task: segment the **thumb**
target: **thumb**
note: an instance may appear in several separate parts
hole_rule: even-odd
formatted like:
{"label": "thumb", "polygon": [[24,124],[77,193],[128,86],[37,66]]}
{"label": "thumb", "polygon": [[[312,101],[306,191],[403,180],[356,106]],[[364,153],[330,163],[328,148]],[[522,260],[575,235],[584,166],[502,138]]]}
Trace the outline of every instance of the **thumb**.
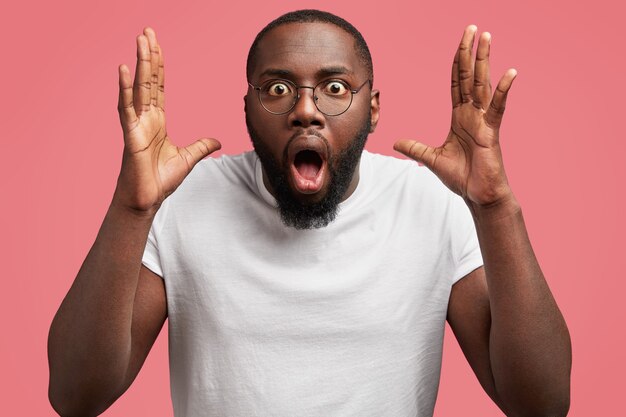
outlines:
{"label": "thumb", "polygon": [[436,157],[435,148],[423,144],[413,140],[399,140],[394,145],[395,150],[414,160],[432,170]]}
{"label": "thumb", "polygon": [[201,160],[221,148],[221,143],[215,139],[211,138],[202,138],[184,148],[186,152],[183,153],[188,163],[190,168],[192,168]]}

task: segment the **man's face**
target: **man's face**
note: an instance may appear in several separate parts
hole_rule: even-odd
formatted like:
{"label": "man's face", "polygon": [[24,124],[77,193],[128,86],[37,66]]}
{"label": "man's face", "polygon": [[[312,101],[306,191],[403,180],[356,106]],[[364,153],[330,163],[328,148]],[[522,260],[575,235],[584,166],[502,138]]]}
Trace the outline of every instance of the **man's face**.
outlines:
{"label": "man's face", "polygon": [[[354,191],[358,182],[358,162],[368,134],[374,130],[378,119],[378,92],[370,90],[368,83],[354,97],[349,109],[339,116],[328,116],[320,112],[315,105],[312,89],[299,88],[300,98],[290,112],[279,115],[271,114],[261,106],[256,91],[250,87],[245,98],[246,123],[255,149],[263,166],[265,183],[277,200],[283,220],[287,225],[302,229],[325,226],[335,218],[338,205]],[[323,80],[343,80],[354,90],[368,80],[369,74],[356,52],[354,38],[342,29],[328,23],[292,23],[273,28],[261,41],[256,52],[256,64],[249,81],[258,87],[268,80],[279,78],[291,81],[298,86],[315,86]]]}

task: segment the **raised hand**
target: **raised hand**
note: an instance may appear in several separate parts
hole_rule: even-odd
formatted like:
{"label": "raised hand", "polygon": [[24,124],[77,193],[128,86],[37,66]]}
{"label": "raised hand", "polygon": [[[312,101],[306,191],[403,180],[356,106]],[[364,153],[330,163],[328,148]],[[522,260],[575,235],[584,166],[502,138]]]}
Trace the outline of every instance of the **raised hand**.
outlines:
{"label": "raised hand", "polygon": [[172,144],[167,134],[165,122],[164,95],[164,73],[163,56],[154,31],[150,28],[145,28],[143,34],[137,37],[137,61],[134,82],[131,81],[129,69],[123,64],[119,66],[119,100],[118,109],[124,136],[124,151],[121,171],[118,180],[114,201],[128,208],[142,212],[156,212],[163,200],[175,190],[189,173],[196,163],[221,147],[220,143],[214,139],[201,139],[186,147],[178,147]]}
{"label": "raised hand", "polygon": [[499,141],[499,130],[505,107],[507,94],[517,73],[514,69],[507,70],[500,80],[492,97],[489,70],[489,57],[491,38],[489,32],[484,32],[479,39],[475,62],[473,62],[472,50],[477,29],[475,25],[470,25],[465,30],[453,62],[451,87],[452,103],[452,119],[450,131],[443,145],[436,147],[431,147],[412,140],[400,140],[393,146],[396,150],[423,164],[433,171],[451,190],[460,195],[471,205],[486,206],[496,204],[512,195],[505,174]]}

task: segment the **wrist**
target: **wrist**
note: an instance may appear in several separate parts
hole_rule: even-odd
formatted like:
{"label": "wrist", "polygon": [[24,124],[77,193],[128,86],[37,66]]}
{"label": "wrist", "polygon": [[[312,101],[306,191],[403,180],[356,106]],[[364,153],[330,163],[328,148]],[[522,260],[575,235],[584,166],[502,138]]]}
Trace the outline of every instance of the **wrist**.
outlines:
{"label": "wrist", "polygon": [[124,200],[115,193],[112,200],[109,208],[109,212],[113,214],[142,221],[147,221],[151,223],[156,215],[157,212],[161,205],[156,205],[151,207],[147,209],[140,209],[136,208],[131,205],[124,203]]}
{"label": "wrist", "polygon": [[487,204],[478,204],[466,199],[466,202],[471,212],[476,223],[490,222],[512,217],[519,215],[521,212],[521,206],[511,191],[509,191],[499,198]]}

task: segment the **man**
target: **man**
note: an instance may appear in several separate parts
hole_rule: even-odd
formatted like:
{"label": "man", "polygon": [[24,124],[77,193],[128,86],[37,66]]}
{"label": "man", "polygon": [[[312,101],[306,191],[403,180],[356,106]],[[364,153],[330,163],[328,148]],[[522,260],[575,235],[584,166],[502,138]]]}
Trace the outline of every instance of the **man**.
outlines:
{"label": "man", "polygon": [[395,149],[427,166],[362,152],[367,137],[379,120],[379,92],[373,88],[372,57],[360,33],[349,22],[324,12],[306,10],[285,14],[260,31],[250,50],[247,69],[248,89],[244,98],[246,122],[256,152],[200,161],[221,146],[215,139],[203,139],[182,149],[172,145],[165,129],[163,56],[152,29],[137,38],[138,60],[133,84],[126,66],[119,67],[120,91],[119,109],[125,144],[122,167],[113,200],[94,245],[52,324],[49,341],[51,403],[61,415],[98,415],[114,402],[133,382],[166,318],[169,322],[172,399],[176,416],[432,416],[439,379],[443,332],[446,317],[484,390],[508,416],[566,416],[569,405],[570,342],[567,328],[532,252],[519,207],[506,180],[499,145],[499,127],[515,70],[506,71],[493,94],[489,81],[489,33],[479,36],[475,62],[471,52],[477,27],[466,27],[452,67],[452,125],[445,143],[437,149],[407,140],[396,142]]}

